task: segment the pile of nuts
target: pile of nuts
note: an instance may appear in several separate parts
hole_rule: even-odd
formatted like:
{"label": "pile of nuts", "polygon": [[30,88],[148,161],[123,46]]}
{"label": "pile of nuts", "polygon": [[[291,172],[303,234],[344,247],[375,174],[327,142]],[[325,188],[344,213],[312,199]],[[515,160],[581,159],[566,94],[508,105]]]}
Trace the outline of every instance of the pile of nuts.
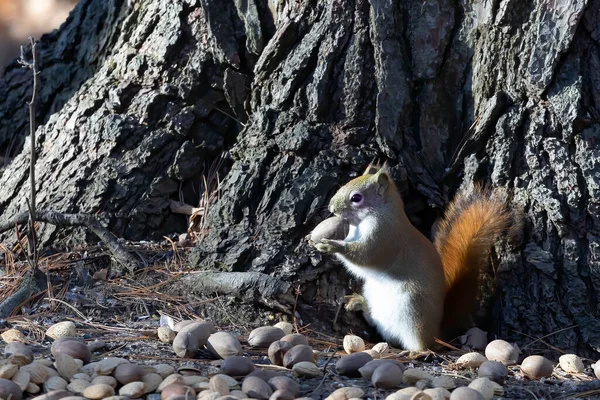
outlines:
{"label": "pile of nuts", "polygon": [[[212,323],[200,320],[182,321],[171,328],[161,327],[158,331],[159,340],[172,344],[173,352],[179,357],[196,357],[201,350],[207,351],[215,358],[222,359],[218,373],[208,376],[177,373],[174,367],[168,364],[138,365],[123,358],[113,357],[91,362],[93,349],[102,345],[95,342],[87,344],[77,337],[76,326],[71,322],[61,322],[50,327],[46,334],[54,340],[50,349],[54,360],[43,358],[36,359],[23,334],[14,328],[1,334],[5,342],[4,359],[0,361],[0,398],[18,400],[26,396],[41,400],[66,399],[115,399],[137,398],[183,400],[225,400],[248,399],[292,400],[300,398],[301,387],[294,378],[323,377],[325,369],[319,359],[320,353],[312,349],[306,336],[295,332],[292,325],[286,322],[254,329],[246,340],[250,347],[266,349],[273,369],[260,368],[249,358],[243,356],[242,345],[236,336],[228,332],[218,331]],[[468,399],[487,400],[504,393],[502,385],[510,374],[508,368],[516,365],[519,359],[519,349],[504,340],[495,340],[485,346],[485,356],[477,352],[466,353],[455,362],[454,369],[476,369],[478,377],[465,386],[465,379],[459,380],[444,374],[437,376],[422,368],[408,368],[391,353],[386,343],[380,343],[368,349],[361,337],[347,334],[342,344],[347,354],[338,359],[334,367],[338,375],[370,381],[373,387],[385,390],[397,390],[385,398],[391,400],[414,399]],[[549,360],[537,354],[522,359],[519,370],[523,379],[537,379],[550,377],[555,371],[555,365]],[[572,354],[560,356],[559,369],[568,374],[583,374],[584,366],[580,358]],[[354,387],[342,387],[331,393],[327,399],[342,400],[362,398],[365,394],[362,388]],[[600,378],[600,363],[592,366],[596,376]]]}

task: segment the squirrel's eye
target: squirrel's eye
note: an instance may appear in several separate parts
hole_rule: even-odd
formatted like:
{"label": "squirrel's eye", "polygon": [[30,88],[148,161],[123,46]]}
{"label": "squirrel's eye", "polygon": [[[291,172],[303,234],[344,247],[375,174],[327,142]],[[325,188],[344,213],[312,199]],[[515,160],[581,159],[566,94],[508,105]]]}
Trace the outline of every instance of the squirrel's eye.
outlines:
{"label": "squirrel's eye", "polygon": [[363,198],[362,194],[358,193],[352,193],[350,197],[350,201],[351,203],[358,204],[362,202]]}

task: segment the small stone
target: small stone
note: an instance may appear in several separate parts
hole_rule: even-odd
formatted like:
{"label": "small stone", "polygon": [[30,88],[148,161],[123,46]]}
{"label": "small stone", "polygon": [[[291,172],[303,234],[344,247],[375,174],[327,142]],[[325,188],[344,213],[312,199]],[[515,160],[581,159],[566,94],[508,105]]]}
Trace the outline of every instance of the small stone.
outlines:
{"label": "small stone", "polygon": [[30,382],[27,386],[25,390],[27,392],[31,394],[35,394],[39,393],[41,389],[40,388],[38,385],[32,382]]}
{"label": "small stone", "polygon": [[566,372],[572,374],[582,373],[584,370],[584,366],[582,361],[577,355],[573,354],[566,354],[559,357],[559,364],[562,369]]}
{"label": "small stone", "polygon": [[288,392],[294,396],[294,397],[299,396],[300,392],[300,387],[298,383],[294,380],[286,376],[275,376],[268,380],[268,382],[274,389],[279,390],[283,390]]}
{"label": "small stone", "polygon": [[284,336],[280,339],[280,341],[287,342],[291,343],[293,347],[294,346],[300,345],[304,345],[308,346],[309,345],[308,338],[304,335],[297,333],[292,333]]}
{"label": "small stone", "polygon": [[386,400],[414,400],[418,399],[420,400],[424,400],[427,398],[418,397],[424,395],[422,391],[415,387],[408,387],[398,390],[397,392],[393,393],[386,397]]}

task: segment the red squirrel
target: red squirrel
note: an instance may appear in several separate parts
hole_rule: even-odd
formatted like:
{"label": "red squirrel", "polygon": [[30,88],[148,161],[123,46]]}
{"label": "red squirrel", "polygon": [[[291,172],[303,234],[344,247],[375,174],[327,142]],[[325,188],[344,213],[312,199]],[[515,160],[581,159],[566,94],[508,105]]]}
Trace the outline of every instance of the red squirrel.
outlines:
{"label": "red squirrel", "polygon": [[467,321],[477,301],[480,270],[487,265],[490,250],[499,236],[512,227],[513,215],[506,203],[497,196],[478,187],[470,194],[460,194],[451,202],[438,226],[433,243],[411,224],[404,210],[403,201],[387,167],[378,169],[370,165],[362,176],[355,178],[338,190],[329,202],[329,209],[336,217],[349,225],[348,234],[343,240],[322,238],[314,245],[318,251],[336,256],[350,272],[364,283],[362,296],[353,296],[346,306],[347,310],[355,311],[362,310],[367,321],[376,327],[385,340],[408,350],[422,351],[432,347],[442,330],[456,329]]}

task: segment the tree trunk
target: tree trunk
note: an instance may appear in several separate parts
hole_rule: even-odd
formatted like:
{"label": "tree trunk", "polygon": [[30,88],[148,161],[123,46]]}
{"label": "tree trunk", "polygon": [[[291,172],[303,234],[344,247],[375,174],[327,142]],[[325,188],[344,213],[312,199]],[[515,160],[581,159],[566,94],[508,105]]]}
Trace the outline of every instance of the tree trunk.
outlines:
{"label": "tree trunk", "polygon": [[[600,72],[600,0],[557,2],[504,0],[499,2],[352,0],[305,1],[265,0],[110,1],[84,0],[59,32],[42,38],[42,104],[38,109],[41,126],[37,168],[40,207],[59,211],[99,213],[114,234],[138,240],[186,230],[185,217],[169,212],[170,199],[197,204],[207,165],[224,151],[231,150],[218,202],[209,206],[209,233],[191,255],[188,263],[199,268],[222,271],[211,280],[201,273],[202,292],[222,290],[284,312],[297,312],[304,321],[329,330],[340,300],[354,288],[338,263],[312,250],[303,237],[328,214],[326,204],[338,187],[357,174],[374,158],[387,159],[404,197],[409,218],[426,234],[456,190],[466,190],[476,180],[511,191],[513,205],[523,213],[524,227],[521,247],[497,245],[495,270],[499,289],[496,310],[500,323],[492,327],[503,338],[527,344],[534,336],[566,350],[588,353],[600,347],[598,247],[600,231],[600,151]],[[24,210],[28,156],[23,146],[28,74],[13,63],[0,83],[0,93],[9,100],[0,105],[0,149],[15,157],[0,176],[0,209],[5,216]],[[54,242],[68,231],[45,227],[41,236],[45,244]],[[358,323],[358,317],[342,311],[344,323]],[[228,279],[222,273],[253,271],[245,281],[238,273]],[[185,285],[197,285],[191,275]]]}

